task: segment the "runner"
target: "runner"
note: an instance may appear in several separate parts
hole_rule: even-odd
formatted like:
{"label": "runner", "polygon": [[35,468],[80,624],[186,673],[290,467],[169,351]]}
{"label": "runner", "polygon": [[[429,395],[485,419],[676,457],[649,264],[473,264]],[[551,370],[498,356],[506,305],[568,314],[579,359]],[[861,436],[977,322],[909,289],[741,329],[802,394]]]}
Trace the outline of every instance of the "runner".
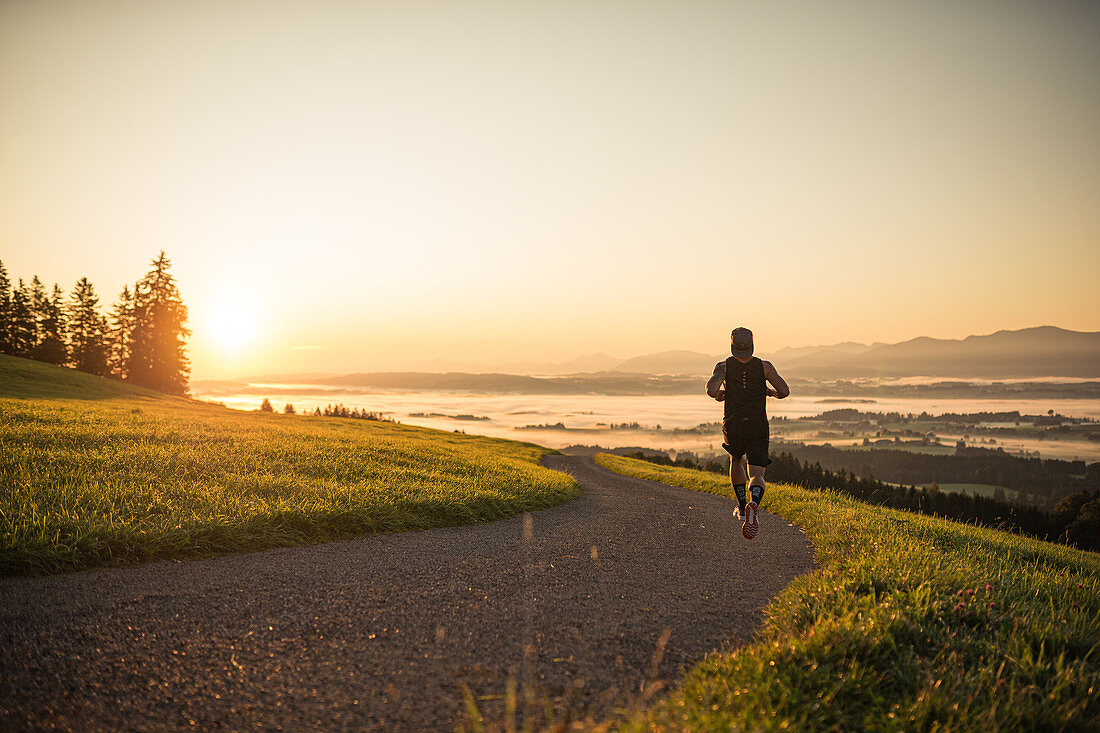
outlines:
{"label": "runner", "polygon": [[[769,462],[769,428],[765,405],[766,397],[786,398],[791,392],[771,363],[752,356],[754,349],[752,331],[739,326],[731,332],[731,357],[717,363],[706,387],[707,395],[724,404],[723,433],[723,448],[730,453],[730,479],[739,504],[734,516],[743,519],[742,534],[747,539],[753,539],[758,531],[758,508],[765,491],[764,473]],[[746,476],[742,458],[747,459],[749,478],[749,497],[746,496]]]}

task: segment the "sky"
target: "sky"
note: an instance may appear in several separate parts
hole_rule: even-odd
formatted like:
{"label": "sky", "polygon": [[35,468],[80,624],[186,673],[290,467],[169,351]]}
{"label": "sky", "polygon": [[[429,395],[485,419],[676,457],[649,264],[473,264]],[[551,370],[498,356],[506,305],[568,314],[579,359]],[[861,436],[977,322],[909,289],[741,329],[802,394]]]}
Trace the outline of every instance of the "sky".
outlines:
{"label": "sky", "polygon": [[278,372],[342,372],[566,360],[595,351],[625,357],[673,349],[722,353],[734,325],[754,329],[758,351],[844,341],[895,342],[923,335],[946,338],[1047,324],[1083,331],[1100,327],[1100,3],[815,2],[452,2],[3,0],[0,4],[0,257],[10,276],[71,285],[87,275],[106,308],[165,249],[191,316],[194,379]]}

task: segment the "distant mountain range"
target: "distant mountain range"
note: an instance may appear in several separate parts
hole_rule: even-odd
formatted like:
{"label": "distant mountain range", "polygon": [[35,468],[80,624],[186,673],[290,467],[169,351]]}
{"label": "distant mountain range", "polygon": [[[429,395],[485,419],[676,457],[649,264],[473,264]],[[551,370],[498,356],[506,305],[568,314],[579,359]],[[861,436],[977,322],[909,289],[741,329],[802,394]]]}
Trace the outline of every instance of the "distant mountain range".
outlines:
{"label": "distant mountain range", "polygon": [[[772,361],[783,376],[808,379],[830,379],[927,377],[937,379],[985,379],[1100,378],[1100,332],[1078,332],[1050,326],[1043,326],[950,340],[921,337],[894,344],[875,343],[868,345],[853,342],[782,349],[759,355]],[[656,389],[659,393],[682,381],[677,378],[706,376],[729,354],[709,354],[675,349],[621,360],[598,352],[561,363],[523,362],[487,368],[483,365],[462,365],[444,361],[419,363],[410,371],[350,375],[324,374],[266,375],[235,380],[253,382],[394,386],[429,389],[447,386],[475,389],[505,383],[519,392],[534,388],[530,375],[549,377],[587,377],[586,384],[594,382],[602,389],[631,394],[638,389]],[[626,376],[676,376],[669,384],[641,383]],[[564,379],[551,386],[551,392],[582,387],[577,380]],[[548,387],[539,379],[540,391]]]}
{"label": "distant mountain range", "polygon": [[[772,360],[781,374],[808,378],[841,379],[865,377],[912,377],[997,379],[1058,377],[1073,378],[1100,378],[1100,332],[1077,332],[1050,326],[1043,326],[952,340],[921,337],[895,344],[862,344],[847,342],[834,345],[787,348],[760,357]],[[614,370],[653,374],[705,375],[711,372],[715,363],[727,356],[685,351],[668,351],[633,358],[619,364]]]}
{"label": "distant mountain range", "polygon": [[635,357],[624,361],[612,368],[612,371],[648,374],[710,375],[717,361],[726,357],[710,355],[691,351],[675,350]]}
{"label": "distant mountain range", "polygon": [[996,379],[1053,377],[1100,378],[1100,332],[1077,332],[1050,326],[1044,326],[951,340],[921,337],[900,343],[875,345],[863,351],[845,354],[833,347],[801,356],[783,365],[784,369],[794,375],[821,378],[873,377],[907,377],[922,376]]}

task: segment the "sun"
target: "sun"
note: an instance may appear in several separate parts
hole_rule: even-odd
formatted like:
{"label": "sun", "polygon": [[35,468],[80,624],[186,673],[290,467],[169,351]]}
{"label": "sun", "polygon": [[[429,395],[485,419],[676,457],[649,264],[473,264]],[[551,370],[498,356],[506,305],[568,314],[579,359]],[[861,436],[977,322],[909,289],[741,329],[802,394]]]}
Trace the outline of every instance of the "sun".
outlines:
{"label": "sun", "polygon": [[253,307],[238,301],[223,301],[209,316],[207,326],[209,337],[224,353],[239,353],[250,347],[256,342],[259,332],[259,322]]}

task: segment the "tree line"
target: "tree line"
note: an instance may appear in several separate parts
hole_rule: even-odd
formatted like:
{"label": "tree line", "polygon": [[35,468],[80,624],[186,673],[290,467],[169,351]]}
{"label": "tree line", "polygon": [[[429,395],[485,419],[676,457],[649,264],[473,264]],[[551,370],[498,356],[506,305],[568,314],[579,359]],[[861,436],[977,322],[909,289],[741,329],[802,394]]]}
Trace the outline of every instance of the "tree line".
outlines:
{"label": "tree line", "polygon": [[349,408],[341,404],[331,405],[331,404],[322,409],[316,406],[312,416],[337,417],[375,421],[384,422],[394,422],[380,412],[356,408]]}
{"label": "tree line", "polygon": [[[362,409],[355,407],[349,408],[341,403],[335,405],[329,404],[324,408],[316,407],[312,413],[307,411],[303,414],[319,417],[337,417],[384,422],[394,422],[394,420],[379,412]],[[259,411],[263,412],[274,413],[274,408],[269,399],[265,397],[262,402]],[[283,414],[298,415],[297,411],[292,403],[285,403]]]}
{"label": "tree line", "polygon": [[36,274],[28,284],[21,277],[14,286],[0,261],[0,353],[73,368],[88,373],[117,379],[170,394],[187,394],[190,372],[185,342],[191,333],[187,326],[188,312],[170,270],[171,262],[162,250],[151,262],[150,271],[131,286],[125,285],[108,314],[101,313],[99,298],[92,283],[85,277],[78,279],[68,297],[56,282],[50,292]]}
{"label": "tree line", "polygon": [[[1077,492],[1065,498],[1049,512],[987,497],[940,491],[934,483],[931,487],[897,486],[842,470],[834,472],[817,463],[805,462],[786,452],[771,457],[768,473],[769,481],[792,484],[815,490],[831,489],[869,503],[922,514],[932,515],[1077,546],[1083,549],[1100,550],[1100,492]],[[639,451],[627,456],[653,463],[708,471],[723,474],[728,473],[730,463],[713,459],[701,461],[684,451],[674,460],[665,455],[643,453]]]}

